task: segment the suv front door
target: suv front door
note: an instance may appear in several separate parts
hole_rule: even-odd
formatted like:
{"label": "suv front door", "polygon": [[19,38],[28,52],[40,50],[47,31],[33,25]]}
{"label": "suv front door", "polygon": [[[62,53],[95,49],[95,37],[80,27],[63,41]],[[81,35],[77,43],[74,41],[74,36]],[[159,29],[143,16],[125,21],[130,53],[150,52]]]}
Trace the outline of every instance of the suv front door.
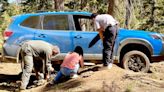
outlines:
{"label": "suv front door", "polygon": [[[101,40],[98,40],[93,46],[89,48],[89,44],[92,40],[98,33],[99,32],[96,32],[95,33],[94,28],[92,20],[88,17],[90,16],[74,15],[73,18],[74,18],[74,22],[76,29],[77,30],[73,33],[74,39],[73,37],[74,41],[73,39],[74,45],[74,47],[79,46],[81,46],[83,48],[85,59],[91,59],[93,56],[93,58],[99,60],[97,59],[101,59],[102,48],[102,44]],[[97,56],[94,56],[95,55]]]}

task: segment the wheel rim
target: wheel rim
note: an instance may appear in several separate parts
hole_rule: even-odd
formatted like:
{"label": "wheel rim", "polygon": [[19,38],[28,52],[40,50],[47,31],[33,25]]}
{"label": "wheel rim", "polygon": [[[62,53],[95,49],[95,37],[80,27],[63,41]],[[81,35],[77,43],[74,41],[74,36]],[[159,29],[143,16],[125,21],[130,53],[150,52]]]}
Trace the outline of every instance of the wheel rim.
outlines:
{"label": "wheel rim", "polygon": [[143,57],[139,55],[131,55],[129,58],[127,64],[128,62],[128,66],[129,70],[134,70],[132,71],[138,72],[144,70],[146,66],[146,62],[144,58],[145,57]]}

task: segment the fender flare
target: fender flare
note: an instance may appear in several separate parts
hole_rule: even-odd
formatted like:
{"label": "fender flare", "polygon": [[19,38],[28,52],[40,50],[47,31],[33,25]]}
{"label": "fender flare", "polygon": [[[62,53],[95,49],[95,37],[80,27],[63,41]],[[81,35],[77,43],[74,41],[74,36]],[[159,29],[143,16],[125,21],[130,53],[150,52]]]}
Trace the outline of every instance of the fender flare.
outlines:
{"label": "fender flare", "polygon": [[153,47],[150,42],[144,39],[138,38],[129,38],[122,40],[119,44],[118,51],[117,52],[118,60],[120,57],[120,53],[123,47],[129,44],[139,44],[144,46],[147,47],[150,52],[151,56],[153,53]]}

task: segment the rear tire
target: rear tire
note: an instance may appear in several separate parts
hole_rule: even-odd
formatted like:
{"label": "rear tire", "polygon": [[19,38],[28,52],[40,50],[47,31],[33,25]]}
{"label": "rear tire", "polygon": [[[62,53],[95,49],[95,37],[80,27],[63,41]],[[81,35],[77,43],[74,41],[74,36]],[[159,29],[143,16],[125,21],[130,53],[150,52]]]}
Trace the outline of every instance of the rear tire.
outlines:
{"label": "rear tire", "polygon": [[130,51],[126,53],[123,57],[122,62],[123,68],[125,68],[127,70],[131,70],[137,72],[148,72],[149,70],[150,65],[150,61],[148,57],[142,52],[141,51],[133,50],[135,51]]}

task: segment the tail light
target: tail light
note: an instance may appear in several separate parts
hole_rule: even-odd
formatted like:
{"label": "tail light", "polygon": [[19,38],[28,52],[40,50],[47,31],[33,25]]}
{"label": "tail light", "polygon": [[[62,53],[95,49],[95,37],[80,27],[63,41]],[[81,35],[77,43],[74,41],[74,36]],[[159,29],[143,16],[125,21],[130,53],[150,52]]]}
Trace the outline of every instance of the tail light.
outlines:
{"label": "tail light", "polygon": [[4,35],[4,40],[7,40],[13,33],[13,32],[9,30],[5,30],[7,31],[4,31],[3,37]]}

